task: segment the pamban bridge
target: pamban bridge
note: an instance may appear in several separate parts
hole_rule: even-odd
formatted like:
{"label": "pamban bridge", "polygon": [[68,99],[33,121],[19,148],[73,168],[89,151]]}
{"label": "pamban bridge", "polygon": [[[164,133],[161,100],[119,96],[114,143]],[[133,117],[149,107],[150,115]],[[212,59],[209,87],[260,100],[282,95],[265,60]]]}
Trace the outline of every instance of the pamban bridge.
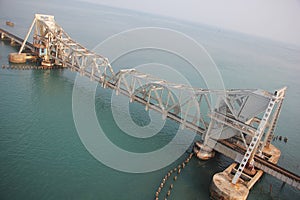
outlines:
{"label": "pamban bridge", "polygon": [[[202,136],[202,141],[194,143],[194,151],[181,165],[169,171],[163,179],[153,197],[154,199],[165,198],[160,194],[163,189],[168,190],[165,199],[169,196],[174,184],[165,189],[167,179],[172,177],[174,181],[194,154],[203,161],[213,157],[216,151],[234,160],[232,164],[222,172],[218,173],[213,176],[210,190],[211,198],[216,199],[246,199],[250,190],[265,172],[266,173],[300,190],[300,180],[299,176],[277,165],[281,153],[279,149],[271,144],[276,126],[285,96],[286,88],[279,89],[273,92],[256,89],[213,90],[198,88],[194,88],[180,84],[172,83],[156,78],[149,74],[142,73],[133,69],[125,69],[115,72],[108,59],[89,50],[72,39],[55,21],[53,16],[36,14],[27,34],[24,40],[4,30],[0,30],[2,40],[7,40],[12,44],[20,47],[19,52],[10,54],[9,61],[13,63],[24,63],[29,60],[39,61],[42,69],[46,69],[59,67],[69,69],[100,83],[102,87],[115,90],[116,94],[121,94],[127,96],[131,102],[137,102],[143,104],[146,110],[152,109],[160,113],[163,119],[169,118],[179,123],[181,128],[187,128]],[[28,38],[33,30],[33,43],[27,42]],[[211,105],[210,97],[217,99],[215,105]]]}

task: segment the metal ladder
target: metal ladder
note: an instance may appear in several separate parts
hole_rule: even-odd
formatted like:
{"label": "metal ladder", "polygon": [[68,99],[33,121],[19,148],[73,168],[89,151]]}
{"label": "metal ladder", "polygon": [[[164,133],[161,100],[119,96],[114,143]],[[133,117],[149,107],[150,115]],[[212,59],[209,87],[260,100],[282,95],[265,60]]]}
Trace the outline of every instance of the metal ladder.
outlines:
{"label": "metal ladder", "polygon": [[[278,107],[274,115],[275,115],[274,118],[274,122],[273,120],[272,126],[269,133],[266,144],[268,146],[271,142],[273,138],[274,134],[275,127],[276,127],[279,115],[282,107],[283,101],[283,99],[279,102],[279,103]],[[282,98],[284,98],[284,94],[283,96]]]}
{"label": "metal ladder", "polygon": [[232,183],[235,184],[241,175],[249,159],[260,140],[261,137],[263,133],[271,113],[274,107],[276,99],[275,97],[272,97],[265,112],[261,121],[256,131],[255,130],[255,134],[251,141],[251,142],[243,158],[235,175],[232,180]]}

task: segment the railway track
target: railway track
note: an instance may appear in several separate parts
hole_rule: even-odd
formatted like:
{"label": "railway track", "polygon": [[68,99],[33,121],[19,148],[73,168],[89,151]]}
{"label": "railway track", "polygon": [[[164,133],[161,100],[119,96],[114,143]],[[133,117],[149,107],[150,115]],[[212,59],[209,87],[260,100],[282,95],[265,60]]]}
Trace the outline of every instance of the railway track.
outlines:
{"label": "railway track", "polygon": [[[282,181],[300,190],[300,178],[298,175],[271,162],[266,159],[260,157],[256,155],[254,158],[255,161],[254,166],[259,169],[263,170],[265,173],[269,174]],[[232,155],[234,154],[226,154],[225,152],[225,155],[233,159],[237,159],[236,158],[245,154],[246,150],[242,148],[234,143],[231,143],[225,140],[221,141],[217,141],[219,145],[221,145],[225,146],[225,148],[230,148],[226,150],[231,150],[241,155],[229,156]],[[219,149],[218,145],[216,149],[219,153]],[[221,152],[220,153],[224,154],[225,151]]]}

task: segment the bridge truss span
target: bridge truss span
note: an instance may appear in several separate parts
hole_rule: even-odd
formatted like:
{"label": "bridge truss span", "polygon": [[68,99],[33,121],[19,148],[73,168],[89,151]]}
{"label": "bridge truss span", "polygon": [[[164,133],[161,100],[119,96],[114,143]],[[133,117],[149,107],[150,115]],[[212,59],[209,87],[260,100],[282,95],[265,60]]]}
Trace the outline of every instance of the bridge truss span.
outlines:
{"label": "bridge truss span", "polygon": [[144,105],[146,110],[152,109],[162,114],[163,121],[167,118],[174,120],[180,124],[181,128],[188,128],[201,135],[205,146],[212,150],[218,150],[218,141],[233,138],[246,150],[243,159],[239,160],[240,165],[236,174],[233,180],[233,184],[238,180],[247,163],[253,164],[255,161],[254,157],[257,156],[264,158],[262,152],[264,148],[269,146],[273,136],[286,91],[285,87],[272,93],[264,90],[256,89],[245,89],[215,90],[200,88],[195,88],[190,86],[177,83],[173,83],[133,69],[125,69],[115,72],[108,59],[89,50],[78,43],[69,36],[55,21],[53,16],[47,15],[36,14],[31,26],[20,50],[21,53],[32,30],[34,30],[33,39],[33,43],[34,51],[38,53],[44,64],[50,66],[54,64],[67,67],[83,76],[86,76],[92,80],[100,83],[102,87],[112,89],[118,94],[122,94],[128,97],[130,102],[138,102]]}
{"label": "bridge truss span", "polygon": [[[24,41],[28,40],[29,33],[34,29],[33,45],[39,53],[39,57],[42,58],[43,62],[42,64],[51,66],[53,64],[65,66],[77,71],[82,75],[86,75],[84,74],[87,73],[91,74],[91,78],[99,77],[103,81],[108,75],[109,77],[114,76],[114,72],[107,58],[103,56],[96,54],[78,43],[74,40],[64,31],[62,27],[57,24],[54,19],[54,16],[46,15],[36,14],[32,24]],[[22,50],[21,46],[20,53]]]}

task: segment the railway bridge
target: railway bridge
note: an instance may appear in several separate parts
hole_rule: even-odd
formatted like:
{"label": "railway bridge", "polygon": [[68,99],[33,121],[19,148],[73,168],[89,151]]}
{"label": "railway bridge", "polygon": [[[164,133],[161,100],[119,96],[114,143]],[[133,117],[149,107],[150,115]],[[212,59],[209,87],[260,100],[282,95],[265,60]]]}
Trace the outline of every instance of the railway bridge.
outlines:
{"label": "railway bridge", "polygon": [[[134,69],[125,69],[115,72],[108,59],[91,51],[72,39],[54,20],[54,16],[48,15],[36,14],[24,40],[0,28],[1,39],[7,39],[15,42],[21,46],[19,52],[10,57],[10,62],[19,61],[18,56],[22,56],[24,49],[28,49],[42,60],[42,65],[51,68],[54,64],[77,72],[81,75],[99,83],[102,87],[112,89],[118,94],[126,95],[131,101],[143,104],[146,110],[152,109],[160,113],[163,119],[169,118],[179,123],[182,128],[186,128],[201,135],[203,141],[195,143],[195,152],[200,159],[208,159],[213,157],[215,151],[229,157],[235,161],[232,165],[223,172],[214,175],[211,191],[213,198],[223,197],[228,198],[232,197],[242,189],[243,196],[236,197],[246,199],[250,189],[261,176],[265,172],[300,190],[300,176],[276,165],[280,155],[280,150],[275,147],[271,143],[285,96],[286,87],[270,92],[259,89],[243,89],[213,90],[202,88],[193,88],[189,86],[176,83],[172,83],[138,71]],[[28,37],[33,30],[33,42],[29,44]],[[212,98],[217,100],[212,106]]]}

